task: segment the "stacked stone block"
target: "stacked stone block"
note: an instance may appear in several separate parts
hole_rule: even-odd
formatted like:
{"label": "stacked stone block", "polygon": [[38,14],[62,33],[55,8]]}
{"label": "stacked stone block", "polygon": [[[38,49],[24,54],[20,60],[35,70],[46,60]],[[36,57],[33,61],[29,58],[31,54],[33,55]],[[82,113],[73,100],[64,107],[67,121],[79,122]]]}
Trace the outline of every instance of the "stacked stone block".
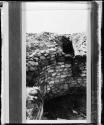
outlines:
{"label": "stacked stone block", "polygon": [[[27,75],[26,76],[27,78],[26,83],[27,81],[27,86],[39,86],[43,89],[46,88],[46,92],[44,89],[45,92],[43,93],[46,94],[46,93],[52,96],[57,96],[67,92],[70,87],[74,87],[86,86],[86,55],[82,56],[83,55],[76,55],[76,56],[69,59],[69,62],[65,62],[66,55],[63,52],[61,46],[56,43],[52,43],[48,44],[48,40],[50,39],[47,39],[46,43],[47,41],[47,46],[46,49],[41,48],[37,49],[39,48],[36,49],[36,44],[35,42],[31,43],[28,49],[32,47],[34,49],[29,49],[32,50],[28,52],[26,58],[26,71]],[[75,46],[73,44],[75,53],[76,53]],[[73,66],[71,62],[71,61],[73,60]],[[53,40],[51,38],[51,40],[49,42]],[[40,42],[39,45],[41,45],[42,46]],[[43,45],[43,42],[42,43]]]}
{"label": "stacked stone block", "polygon": [[[75,54],[76,54],[75,57],[72,57],[66,60],[67,55],[64,54],[66,53],[63,53],[61,46],[62,45],[60,41],[61,37],[57,36],[57,37],[53,34],[50,35],[53,37],[46,38],[47,36],[47,32],[43,38],[42,34],[41,37],[37,38],[38,37],[34,35],[32,38],[33,39],[27,39],[26,56],[26,79],[27,91],[29,87],[29,89],[33,89],[33,86],[37,86],[40,90],[41,95],[43,96],[43,100],[46,99],[54,98],[54,97],[63,95],[68,93],[69,92],[71,87],[86,87],[86,51],[81,54],[79,50],[81,50],[82,47],[84,47],[81,43],[82,41],[86,42],[82,39],[80,41],[80,46],[79,43],[79,36],[78,34],[74,34],[74,38],[72,35],[72,41],[75,37],[75,39],[73,42],[73,46]],[[30,98],[30,101],[28,98],[26,102],[27,106],[27,112],[26,110],[27,115],[27,119],[36,119],[37,115],[39,112],[36,107],[38,106],[39,107],[38,103],[36,100],[33,104],[33,100],[31,100],[31,96],[27,93],[28,95],[26,96]],[[42,41],[44,37],[45,41]],[[39,108],[40,111],[42,109],[40,108]],[[42,103],[42,105],[41,107],[44,105]],[[56,40],[57,42],[57,43],[55,42]],[[33,41],[34,38],[34,43]]]}

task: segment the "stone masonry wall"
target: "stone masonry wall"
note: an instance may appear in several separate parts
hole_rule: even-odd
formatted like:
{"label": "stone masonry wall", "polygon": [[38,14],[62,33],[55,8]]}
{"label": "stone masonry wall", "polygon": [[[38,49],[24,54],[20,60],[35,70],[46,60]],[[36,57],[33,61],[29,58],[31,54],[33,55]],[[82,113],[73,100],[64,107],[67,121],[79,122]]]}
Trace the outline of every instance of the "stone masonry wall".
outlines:
{"label": "stone masonry wall", "polygon": [[[26,108],[27,106],[26,115],[27,119],[41,119],[43,111],[44,99],[49,99],[58,96],[66,94],[69,92],[70,88],[77,87],[86,87],[86,40],[83,36],[82,34],[73,34],[71,37],[75,55],[74,57],[69,54],[69,55],[64,53],[61,46],[62,46],[62,42],[61,40],[62,36],[60,36],[53,34],[48,33],[50,34],[44,33],[46,34],[29,34],[26,40],[27,40],[26,47],[26,81],[27,91]],[[70,37],[66,35],[65,35],[63,36]],[[37,88],[39,89],[37,91],[36,87]]]}
{"label": "stone masonry wall", "polygon": [[[56,96],[63,94],[65,94],[70,87],[81,87],[81,86],[85,87],[86,85],[86,51],[81,52],[83,47],[84,49],[85,47],[85,42],[83,39],[80,38],[78,34],[74,34],[74,37],[73,36],[72,39],[75,38],[75,40],[73,42],[73,46],[75,53],[75,57],[67,57],[67,54],[63,53],[63,51],[60,45],[52,39],[50,40],[45,38],[45,43],[42,36],[42,42],[39,38],[37,42],[35,39],[35,42],[30,42],[30,39],[28,40],[29,42],[27,42],[26,65],[26,83],[27,87],[31,87],[36,86],[40,87],[43,92],[44,95],[47,95],[51,97]],[[61,39],[57,40],[60,44],[60,40]],[[78,43],[80,42],[80,43],[80,47]],[[81,44],[81,43],[83,43],[84,41],[84,44]],[[78,51],[78,56],[77,54]]]}
{"label": "stone masonry wall", "polygon": [[[43,67],[39,66],[40,69],[39,69],[35,72],[32,71],[28,72],[27,78],[28,80],[26,81],[32,82],[30,83],[34,86],[40,86],[43,91],[43,92],[46,96],[46,92],[49,97],[61,95],[66,94],[69,88],[74,86],[75,87],[82,87],[80,86],[85,87],[86,85],[86,65],[84,61],[83,63],[83,61],[85,57],[78,57],[78,58],[76,57],[73,62],[74,62],[72,65],[70,61],[66,63],[65,61],[63,62],[55,62],[55,60],[53,64],[47,65]],[[29,79],[30,77],[30,81]]]}

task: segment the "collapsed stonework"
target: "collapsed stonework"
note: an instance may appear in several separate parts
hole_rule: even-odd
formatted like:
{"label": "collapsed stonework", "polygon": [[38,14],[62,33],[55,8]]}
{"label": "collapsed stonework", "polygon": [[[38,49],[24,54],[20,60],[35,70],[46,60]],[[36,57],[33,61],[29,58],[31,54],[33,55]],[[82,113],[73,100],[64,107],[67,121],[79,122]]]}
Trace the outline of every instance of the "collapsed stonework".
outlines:
{"label": "collapsed stonework", "polygon": [[[31,87],[34,86],[40,86],[43,90],[44,86],[43,88],[44,85],[46,89],[47,88],[46,93],[52,93],[50,94],[52,97],[52,94],[56,96],[56,95],[61,94],[68,90],[69,87],[74,86],[85,86],[86,84],[86,54],[82,55],[75,55],[75,46],[74,48],[72,42],[75,43],[66,37],[62,35],[58,42],[56,44],[55,42],[51,43],[47,49],[38,49],[37,47],[35,51],[32,51],[36,46],[32,46],[34,48],[30,50],[33,52],[28,56],[29,52],[30,51],[27,51],[26,66],[26,70],[27,76],[26,74],[27,82],[27,86]],[[57,44],[58,43],[60,43],[61,41],[61,44]],[[42,43],[38,44],[41,45],[41,44]],[[69,49],[69,50],[67,49],[68,47]],[[65,52],[66,49],[66,54]],[[52,39],[50,40],[52,41]],[[43,42],[42,40],[41,42]],[[44,44],[46,44],[45,42]],[[31,45],[30,47],[31,49]]]}
{"label": "collapsed stonework", "polygon": [[[26,51],[26,84],[27,88],[30,87],[39,87],[42,95],[44,99],[48,99],[53,98],[57,96],[60,96],[67,93],[70,87],[86,87],[86,38],[84,34],[62,35],[58,35],[50,33],[44,33],[42,34],[27,34]],[[69,51],[68,49],[69,47]]]}

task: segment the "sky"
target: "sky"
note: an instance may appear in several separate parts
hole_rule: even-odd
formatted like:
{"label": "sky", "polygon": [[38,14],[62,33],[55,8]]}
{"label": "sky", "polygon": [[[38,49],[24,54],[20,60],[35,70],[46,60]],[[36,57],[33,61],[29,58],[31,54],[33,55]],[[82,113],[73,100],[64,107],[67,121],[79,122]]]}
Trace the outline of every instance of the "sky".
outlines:
{"label": "sky", "polygon": [[27,33],[33,33],[48,32],[53,32],[63,34],[69,34],[74,33],[85,32],[86,34],[89,24],[90,16],[90,12],[89,5],[84,3],[85,4],[79,3],[69,3],[71,2],[63,3],[53,3],[49,2],[43,3],[35,2],[37,3],[30,2],[25,4],[25,22],[26,26],[25,28]]}

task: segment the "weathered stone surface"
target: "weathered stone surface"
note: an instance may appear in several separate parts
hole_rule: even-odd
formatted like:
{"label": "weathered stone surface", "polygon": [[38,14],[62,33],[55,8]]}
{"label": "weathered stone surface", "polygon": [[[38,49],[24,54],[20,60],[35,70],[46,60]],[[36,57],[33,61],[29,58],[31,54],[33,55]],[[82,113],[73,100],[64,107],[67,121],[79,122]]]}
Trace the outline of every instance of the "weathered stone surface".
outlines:
{"label": "weathered stone surface", "polygon": [[[75,55],[75,57],[71,56],[67,54],[63,53],[62,46],[62,40],[63,36],[61,35],[54,34],[50,33],[43,33],[41,34],[27,34],[26,51],[27,51],[26,56],[26,60],[27,82],[27,86],[42,86],[43,83],[48,82],[49,85],[47,91],[50,93],[51,91],[51,94],[49,95],[57,96],[65,92],[70,88],[68,87],[79,86],[86,86],[86,36],[83,34],[79,34],[65,35],[68,39],[72,40],[72,45]],[[50,86],[52,87],[49,88],[49,86]],[[35,72],[34,73],[34,74],[31,73]]]}

